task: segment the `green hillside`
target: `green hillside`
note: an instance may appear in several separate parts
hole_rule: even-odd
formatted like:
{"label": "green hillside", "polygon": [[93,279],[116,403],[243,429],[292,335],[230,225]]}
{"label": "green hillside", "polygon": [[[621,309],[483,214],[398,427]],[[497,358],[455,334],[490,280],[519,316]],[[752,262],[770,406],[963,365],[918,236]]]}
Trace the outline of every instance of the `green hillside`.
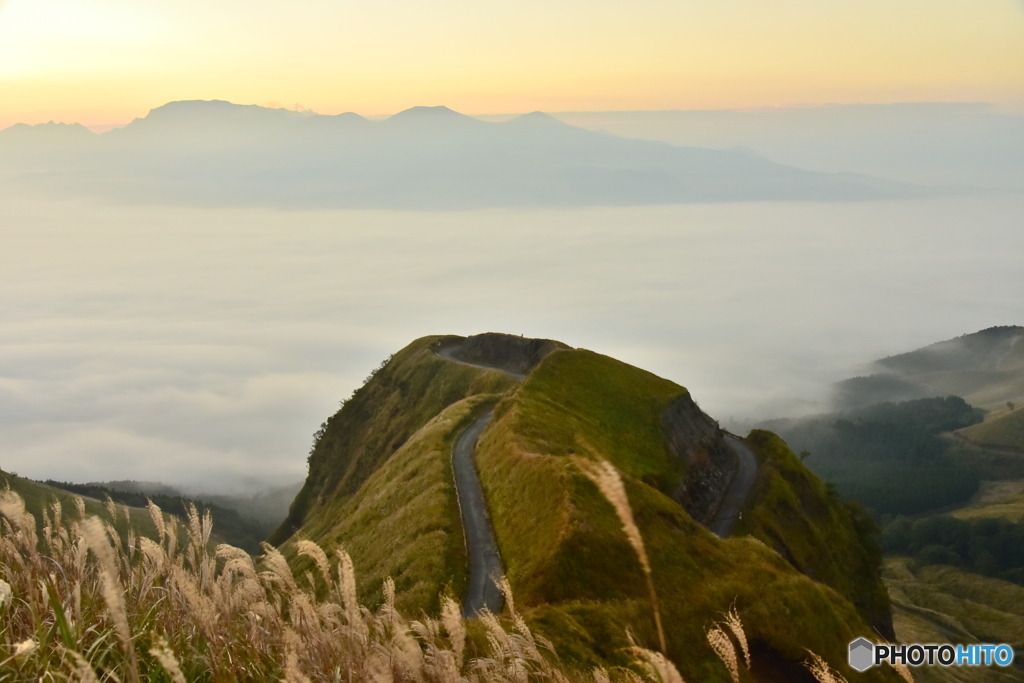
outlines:
{"label": "green hillside", "polygon": [[835,483],[839,492],[845,499],[856,500],[877,514],[917,514],[967,501],[978,490],[980,473],[992,469],[980,467],[976,460],[962,457],[958,445],[943,434],[981,421],[982,413],[959,397],[949,396],[873,405],[845,412],[769,421],[760,426],[777,432],[794,450],[810,454],[805,463],[822,479]]}
{"label": "green hillside", "polygon": [[64,490],[8,473],[0,472],[0,488],[7,488],[20,495],[24,501],[26,511],[34,516],[38,527],[42,529],[45,524],[44,510],[46,516],[52,520],[54,512],[53,507],[55,501],[59,502],[63,519],[78,519],[76,497],[83,502],[86,516],[98,516],[111,523],[123,539],[127,537],[129,529],[137,536],[156,538],[157,534],[155,526],[148,509],[119,505],[115,505],[116,518],[112,518],[107,504],[95,499],[76,495]]}
{"label": "green hillside", "polygon": [[[608,357],[560,346],[544,358],[521,385],[497,371],[455,363],[434,354],[438,343],[458,342],[458,337],[429,337],[415,341],[392,358],[328,421],[312,452],[309,478],[275,539],[289,553],[296,538],[311,538],[330,551],[340,543],[353,555],[362,596],[374,605],[386,575],[394,576],[402,608],[435,612],[441,592],[460,598],[467,579],[466,556],[450,464],[452,443],[486,405],[495,405],[494,418],[479,440],[476,461],[504,567],[518,607],[535,630],[553,641],[562,657],[581,666],[626,662],[627,630],[643,645],[657,644],[644,576],[614,509],[577,465],[580,458],[609,460],[620,470],[651,564],[668,640],[668,652],[687,680],[728,681],[728,672],[708,645],[703,631],[735,604],[752,645],[754,680],[804,680],[807,675],[799,665],[810,648],[845,673],[846,644],[857,635],[873,635],[868,621],[886,627],[888,618],[874,550],[864,520],[830,498],[823,486],[771,435],[751,435],[764,469],[758,491],[748,503],[749,528],[722,541],[685,512],[692,481],[717,444],[699,429],[715,424],[700,412],[683,387]],[[687,459],[671,455],[661,418],[672,404],[694,430]],[[895,680],[891,670],[873,670],[866,680]],[[820,558],[811,550],[823,543]]]}
{"label": "green hillside", "polygon": [[449,405],[469,396],[499,392],[511,389],[516,382],[500,372],[451,363],[437,356],[434,351],[437,345],[455,337],[425,337],[417,340],[393,356],[325,422],[309,457],[309,471],[306,482],[290,508],[288,517],[269,539],[270,544],[280,545],[302,527],[307,517],[336,515],[338,504],[356,494],[369,476],[375,471],[417,431]]}
{"label": "green hillside", "polygon": [[1013,449],[1018,450],[1024,455],[1024,409],[1007,410],[1004,408],[1003,412],[994,414],[988,419],[981,423],[958,431],[958,434],[979,445]]}
{"label": "green hillside", "polygon": [[[894,607],[894,619],[899,642],[943,643],[1007,642],[1018,648],[1024,646],[1024,587],[950,566],[918,566],[907,557],[892,557],[885,561],[885,577]],[[964,667],[954,672],[940,667],[921,667],[915,673],[915,678],[922,683],[954,681],[961,683],[997,683],[1001,681],[1024,681],[1024,673],[1017,669],[983,668]]]}
{"label": "green hillside", "polygon": [[885,588],[877,578],[883,555],[875,539],[877,527],[865,510],[855,503],[841,503],[834,488],[825,484],[804,467],[782,439],[768,431],[754,430],[746,440],[752,444],[759,461],[759,477],[752,499],[734,533],[748,533],[760,539],[778,552],[803,573],[829,585],[852,602],[877,631],[892,637],[890,607]]}

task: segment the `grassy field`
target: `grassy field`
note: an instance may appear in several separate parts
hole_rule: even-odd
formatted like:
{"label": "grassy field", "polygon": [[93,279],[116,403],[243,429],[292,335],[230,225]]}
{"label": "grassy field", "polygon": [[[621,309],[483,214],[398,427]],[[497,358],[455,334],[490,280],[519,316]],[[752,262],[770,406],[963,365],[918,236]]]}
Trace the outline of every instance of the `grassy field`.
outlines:
{"label": "grassy field", "polygon": [[81,500],[87,515],[96,516],[112,524],[122,539],[127,538],[130,529],[135,536],[155,537],[156,528],[148,509],[114,505],[115,514],[111,515],[111,506],[103,502],[91,498],[77,496],[66,491],[0,471],[0,488],[7,488],[16,493],[23,499],[26,511],[35,518],[41,529],[44,522],[44,512],[51,520],[53,516],[53,505],[55,501],[59,502],[64,515],[75,513],[77,507],[76,499]]}
{"label": "grassy field", "polygon": [[[1018,648],[1024,647],[1024,587],[947,566],[933,566],[916,568],[908,558],[892,557],[886,559],[884,576],[894,607],[894,621],[898,642],[982,642],[1009,643]],[[1024,671],[992,668],[984,670],[956,669],[956,679],[938,667],[921,667],[914,675],[924,683],[952,680],[973,682],[1024,681]]]}
{"label": "grassy field", "polygon": [[993,414],[982,423],[960,430],[958,433],[975,443],[983,445],[1017,449],[1024,455],[1024,409],[1009,411],[1004,406],[1001,411]]}
{"label": "grassy field", "polygon": [[1004,481],[990,481],[982,482],[981,489],[965,506],[953,512],[953,516],[966,520],[970,519],[1002,517],[1018,523],[1024,518],[1024,479]]}

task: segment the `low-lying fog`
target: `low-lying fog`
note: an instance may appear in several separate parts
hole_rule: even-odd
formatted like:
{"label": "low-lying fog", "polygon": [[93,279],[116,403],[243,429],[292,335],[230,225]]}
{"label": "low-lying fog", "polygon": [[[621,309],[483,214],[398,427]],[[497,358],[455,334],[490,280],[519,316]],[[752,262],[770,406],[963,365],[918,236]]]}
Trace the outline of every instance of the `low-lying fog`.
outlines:
{"label": "low-lying fog", "polygon": [[498,331],[553,338],[625,360],[689,387],[703,408],[718,419],[779,416],[814,409],[830,382],[853,374],[867,361],[990,326],[1024,323],[1023,195],[980,195],[971,197],[847,204],[760,203],[565,210],[450,212],[380,212],[126,207],[3,196],[0,220],[0,468],[31,477],[69,480],[146,479],[208,489],[244,490],[301,479],[312,434],[380,360],[422,334]]}

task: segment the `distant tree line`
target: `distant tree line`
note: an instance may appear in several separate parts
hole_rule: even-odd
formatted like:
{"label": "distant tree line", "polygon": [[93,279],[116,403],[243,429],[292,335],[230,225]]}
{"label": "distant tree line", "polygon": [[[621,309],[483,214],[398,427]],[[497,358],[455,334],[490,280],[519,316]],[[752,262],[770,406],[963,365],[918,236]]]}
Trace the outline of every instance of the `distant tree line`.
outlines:
{"label": "distant tree line", "polygon": [[951,565],[985,575],[1024,585],[1024,522],[1015,523],[1003,518],[964,520],[944,515],[912,521],[903,517],[897,518],[886,526],[879,540],[885,551],[895,554],[910,555],[920,565]]}
{"label": "distant tree line", "polygon": [[94,484],[78,484],[47,480],[46,485],[83,496],[104,500],[108,497],[116,503],[133,507],[146,507],[149,499],[161,508],[163,512],[185,518],[188,504],[194,504],[201,514],[210,511],[214,522],[214,534],[225,542],[253,553],[259,552],[261,542],[268,537],[276,525],[249,518],[244,518],[236,510],[185,497],[154,493],[129,492],[117,490]]}
{"label": "distant tree line", "polygon": [[779,420],[765,426],[779,433],[795,451],[803,451],[802,459],[821,478],[835,483],[842,497],[859,502],[876,514],[915,514],[967,500],[978,489],[978,476],[973,469],[948,457],[949,442],[939,434],[981,422],[984,412],[974,408],[961,398],[952,396],[944,398],[917,399],[900,403],[883,403],[852,411],[831,414],[800,420]]}

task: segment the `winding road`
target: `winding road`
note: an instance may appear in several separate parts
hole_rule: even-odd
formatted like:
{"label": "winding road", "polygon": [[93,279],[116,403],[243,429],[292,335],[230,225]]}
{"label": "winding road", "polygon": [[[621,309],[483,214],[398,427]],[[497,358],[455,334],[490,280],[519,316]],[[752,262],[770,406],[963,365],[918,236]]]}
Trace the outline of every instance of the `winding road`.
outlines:
{"label": "winding road", "polygon": [[[496,584],[504,574],[501,561],[474,459],[474,454],[479,437],[493,417],[493,407],[475,420],[471,426],[459,436],[453,448],[452,459],[454,477],[469,559],[469,582],[463,601],[463,614],[467,617],[475,617],[485,610],[498,614],[503,607],[504,598]],[[726,433],[725,442],[738,457],[739,468],[709,528],[713,533],[723,538],[727,537],[738,519],[755,481],[757,472],[757,462],[752,452],[739,437]],[[525,381],[526,375],[495,366],[468,362],[456,357],[461,345],[456,344],[435,350],[437,355],[449,361],[478,368],[498,370],[518,381]]]}
{"label": "winding road", "polygon": [[474,460],[474,453],[480,435],[493,417],[493,407],[474,422],[457,440],[453,449],[452,459],[455,483],[469,559],[470,576],[463,602],[463,615],[469,617],[475,617],[485,609],[493,613],[501,612],[504,597],[496,585],[504,573]]}
{"label": "winding road", "polygon": [[[462,601],[464,617],[475,617],[485,610],[497,614],[503,609],[504,598],[496,584],[504,574],[501,561],[474,459],[474,454],[479,437],[493,417],[493,407],[475,420],[473,424],[460,435],[453,448],[452,461],[456,490],[469,558],[469,579],[467,589]],[[457,344],[435,350],[437,355],[449,361],[478,368],[498,370],[520,382],[526,380],[526,375],[509,371],[500,367],[467,362],[455,356],[462,346]]]}
{"label": "winding road", "polygon": [[741,517],[742,509],[753,487],[757,473],[757,461],[749,447],[738,437],[732,434],[724,433],[725,442],[737,456],[739,463],[739,468],[728,489],[716,515],[709,525],[710,530],[721,538],[727,537],[735,524]]}

